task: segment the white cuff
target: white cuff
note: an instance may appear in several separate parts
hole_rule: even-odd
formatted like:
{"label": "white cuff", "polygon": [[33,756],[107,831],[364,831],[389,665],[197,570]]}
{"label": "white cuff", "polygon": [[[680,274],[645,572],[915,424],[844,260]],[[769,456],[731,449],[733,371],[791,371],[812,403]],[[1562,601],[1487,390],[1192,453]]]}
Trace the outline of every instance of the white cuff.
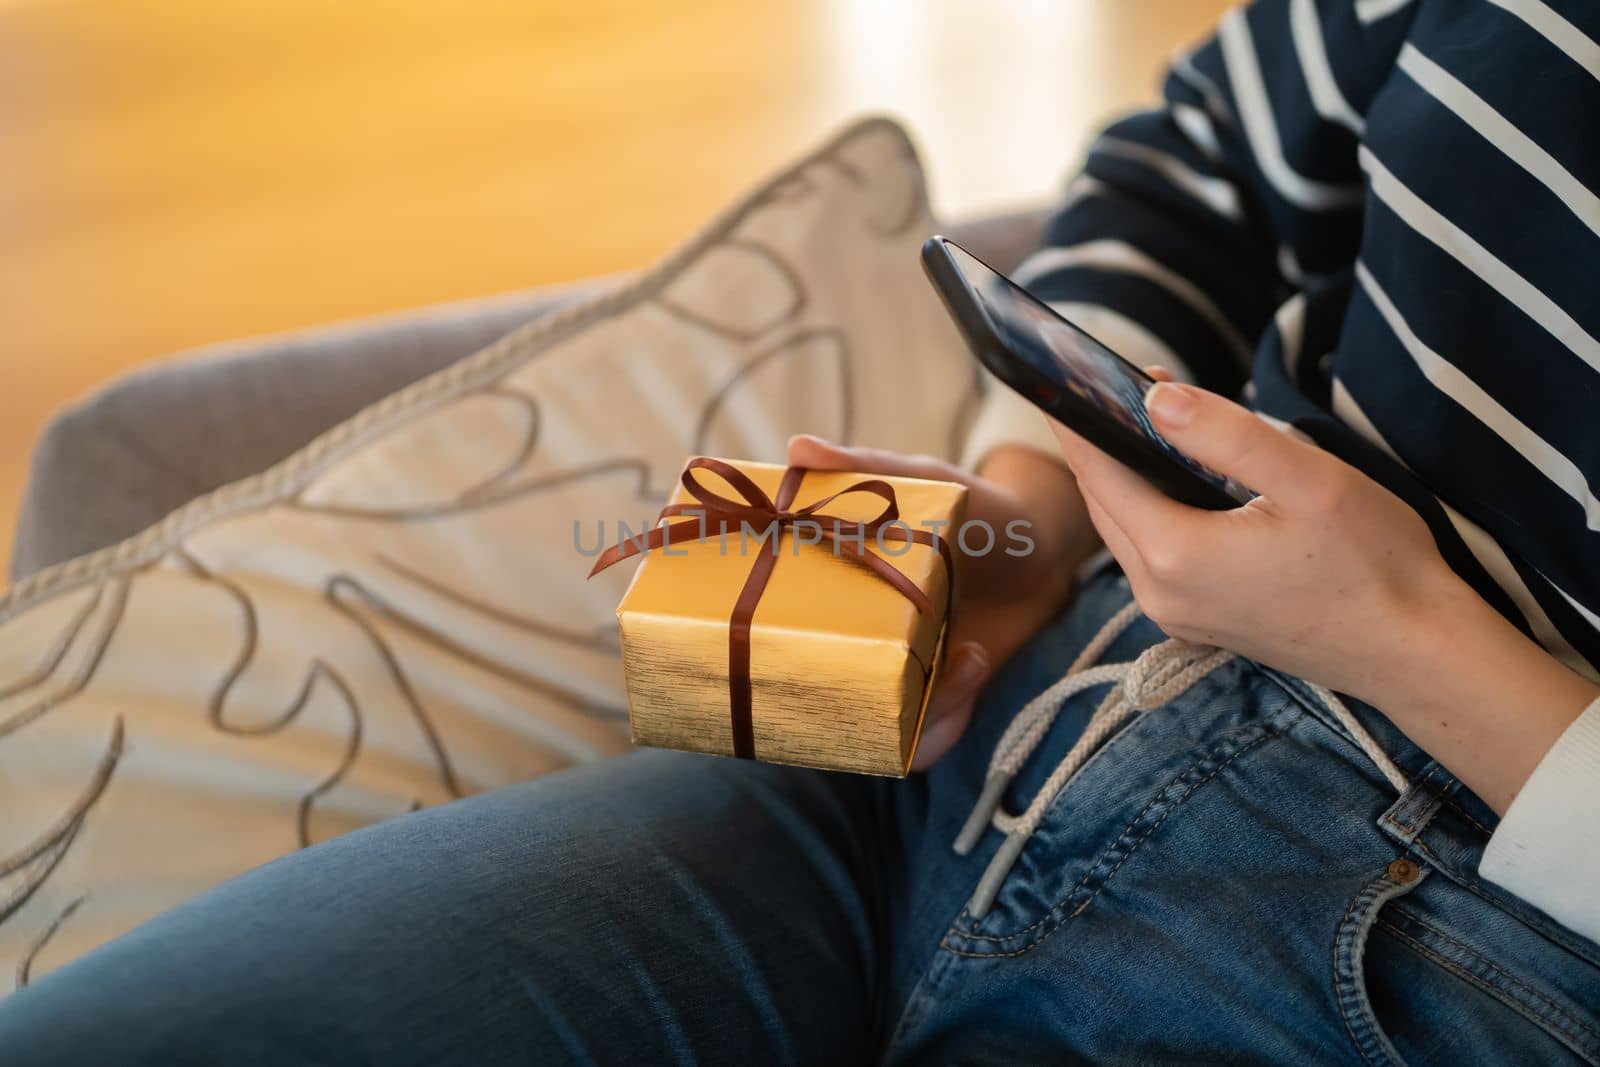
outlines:
{"label": "white cuff", "polygon": [[1598,699],[1561,735],[1525,783],[1492,836],[1478,868],[1481,876],[1532,904],[1584,937],[1600,942],[1600,703]]}

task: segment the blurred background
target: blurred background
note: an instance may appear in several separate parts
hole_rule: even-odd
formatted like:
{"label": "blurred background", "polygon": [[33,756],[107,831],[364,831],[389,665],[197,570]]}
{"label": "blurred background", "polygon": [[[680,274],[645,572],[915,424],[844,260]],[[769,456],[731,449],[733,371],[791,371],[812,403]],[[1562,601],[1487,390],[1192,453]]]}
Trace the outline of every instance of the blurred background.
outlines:
{"label": "blurred background", "polygon": [[1154,96],[1163,60],[1207,31],[1226,5],[1214,0],[677,0],[673,3],[371,0],[0,0],[0,567],[4,567],[31,446],[53,411],[130,367],[196,345],[634,268],[667,251],[740,191],[857,113],[887,110],[907,123],[920,143],[938,213],[956,219],[1049,200],[1099,123]]}

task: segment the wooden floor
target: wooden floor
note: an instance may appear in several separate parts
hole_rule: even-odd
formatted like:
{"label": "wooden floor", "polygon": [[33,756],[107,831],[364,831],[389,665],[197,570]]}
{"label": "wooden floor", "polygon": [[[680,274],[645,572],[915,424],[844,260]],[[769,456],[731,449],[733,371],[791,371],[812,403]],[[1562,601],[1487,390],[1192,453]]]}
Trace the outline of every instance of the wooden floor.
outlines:
{"label": "wooden floor", "polygon": [[902,115],[920,138],[933,176],[935,204],[950,217],[1045,198],[1058,186],[1096,122],[1151,97],[1165,56],[1202,34],[1225,6],[1215,0],[687,0],[668,3],[436,0],[127,3],[123,0],[0,0],[0,474],[0,563],[5,559],[31,444],[52,411],[131,366],[193,345],[635,267],[669,248],[736,192],[850,116],[877,109]]}

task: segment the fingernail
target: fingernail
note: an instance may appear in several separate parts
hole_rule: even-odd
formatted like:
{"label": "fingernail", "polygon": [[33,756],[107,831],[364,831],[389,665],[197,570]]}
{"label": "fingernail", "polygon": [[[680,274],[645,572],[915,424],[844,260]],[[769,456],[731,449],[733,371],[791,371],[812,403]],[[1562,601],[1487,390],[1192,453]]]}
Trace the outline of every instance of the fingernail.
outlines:
{"label": "fingernail", "polygon": [[1146,393],[1145,400],[1147,410],[1159,421],[1175,427],[1184,427],[1191,423],[1199,402],[1189,387],[1178,383],[1159,382]]}

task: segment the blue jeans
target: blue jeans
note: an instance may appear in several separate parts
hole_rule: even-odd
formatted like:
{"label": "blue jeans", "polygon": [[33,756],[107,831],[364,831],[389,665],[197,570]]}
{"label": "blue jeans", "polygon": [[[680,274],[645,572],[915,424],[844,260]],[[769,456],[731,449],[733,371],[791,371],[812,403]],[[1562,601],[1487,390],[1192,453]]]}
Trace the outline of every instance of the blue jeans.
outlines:
{"label": "blue jeans", "polygon": [[[1140,715],[1111,739],[1058,798],[982,917],[964,907],[1002,836],[991,829],[965,858],[950,846],[976,797],[992,747],[1016,709],[1049,684],[1130,593],[1108,569],[1001,671],[963,742],[929,774],[896,783],[676,753],[645,752],[408,816],[293,854],[206,894],[0,1002],[0,1060],[16,1064],[658,1062],[726,1063],[1168,1061],[1542,1063],[1600,1061],[1600,949],[1476,877],[1493,814],[1370,708],[1355,712],[1413,783],[1401,796],[1302,684],[1241,660],[1224,665],[1171,704]],[[1009,792],[1005,806],[1020,811],[1081,731],[1102,690],[1072,699]],[[1104,661],[1131,659],[1162,636],[1143,619],[1113,644]]]}

